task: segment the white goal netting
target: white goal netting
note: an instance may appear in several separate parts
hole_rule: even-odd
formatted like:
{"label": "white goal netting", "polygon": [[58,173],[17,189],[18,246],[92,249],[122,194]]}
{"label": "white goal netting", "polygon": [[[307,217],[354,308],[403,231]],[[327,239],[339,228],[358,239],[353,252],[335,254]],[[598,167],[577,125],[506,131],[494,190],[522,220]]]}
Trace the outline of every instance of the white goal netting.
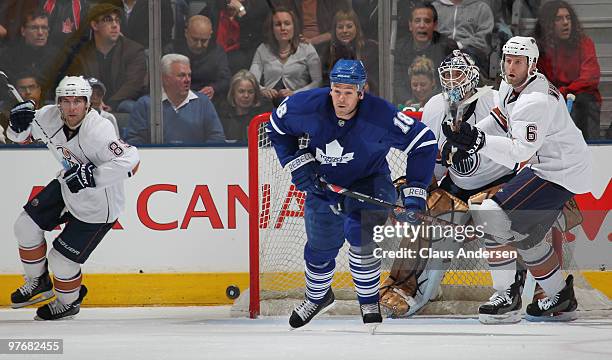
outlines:
{"label": "white goal netting", "polygon": [[[250,188],[251,203],[250,250],[251,288],[237,299],[232,310],[236,316],[279,315],[289,314],[292,308],[303,299],[305,290],[303,250],[306,241],[303,214],[304,194],[295,190],[290,180],[290,175],[281,168],[275,153],[264,130],[269,115],[263,114],[253,120],[249,134]],[[485,259],[453,259],[443,280],[437,298],[422,309],[418,314],[449,314],[466,315],[477,314],[477,307],[493,293]],[[336,260],[337,266],[332,286],[338,302],[330,314],[358,314],[359,310],[348,266],[348,243],[344,245]],[[579,272],[574,271],[576,293],[582,310],[612,309],[612,305],[607,297],[592,288]],[[405,154],[393,151],[387,156],[393,179],[402,175],[405,170]],[[572,245],[564,242],[564,268],[572,269]],[[386,241],[380,244],[384,250],[397,250],[398,242]],[[392,264],[392,259],[383,259],[383,280],[387,276]],[[482,245],[478,240],[464,244],[473,251]]]}

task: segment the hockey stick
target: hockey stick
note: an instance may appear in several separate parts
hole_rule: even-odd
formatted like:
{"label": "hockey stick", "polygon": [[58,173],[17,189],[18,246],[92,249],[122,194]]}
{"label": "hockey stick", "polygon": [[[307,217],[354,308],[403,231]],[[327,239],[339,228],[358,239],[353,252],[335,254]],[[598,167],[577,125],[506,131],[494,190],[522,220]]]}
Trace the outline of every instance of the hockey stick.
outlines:
{"label": "hockey stick", "polygon": [[[341,195],[361,201],[381,206],[381,207],[393,210],[408,210],[404,206],[391,203],[381,199],[358,192],[352,191],[338,185],[330,184],[322,180],[321,179],[321,184],[327,189],[337,194]],[[459,227],[463,227],[464,225],[444,220],[428,215],[416,212],[416,215],[418,219],[433,225]],[[512,241],[508,241],[507,239],[501,239],[491,234],[485,233],[483,231],[481,238],[483,239],[494,241],[498,243],[502,240],[506,243],[512,245]]]}
{"label": "hockey stick", "polygon": [[[33,124],[37,126],[43,136],[41,140],[51,152],[56,160],[60,163],[65,170],[68,170],[70,167],[68,163],[64,159],[57,148],[57,147],[46,132],[42,127],[35,117],[33,120]],[[3,77],[10,94],[14,97],[17,102],[23,102],[24,100],[20,94],[13,85],[8,82],[7,74],[0,70],[0,76]]]}
{"label": "hockey stick", "polygon": [[571,114],[573,107],[574,102],[576,97],[574,94],[568,94],[566,98],[566,104],[568,112]]}
{"label": "hockey stick", "polygon": [[[477,91],[470,97],[461,103],[462,107],[462,110],[466,109],[469,105],[477,100],[484,95],[488,93],[492,90],[492,86],[487,85],[477,89]],[[458,111],[459,106],[456,106],[455,110],[451,107],[450,112],[451,110],[451,116],[453,119],[453,127],[458,126],[462,120],[463,114],[463,110],[460,114]]]}

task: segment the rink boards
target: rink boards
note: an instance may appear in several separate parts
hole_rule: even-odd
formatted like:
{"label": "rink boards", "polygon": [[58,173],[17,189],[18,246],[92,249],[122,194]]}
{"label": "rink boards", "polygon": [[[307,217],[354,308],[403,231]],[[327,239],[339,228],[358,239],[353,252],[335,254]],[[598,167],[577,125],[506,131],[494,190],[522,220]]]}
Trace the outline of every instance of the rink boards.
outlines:
{"label": "rink boards", "polygon": [[[225,295],[226,286],[235,285],[244,291],[248,286],[248,221],[247,148],[140,148],[142,162],[138,174],[126,182],[126,208],[117,225],[100,244],[84,267],[85,281],[91,290],[86,302],[92,305],[108,306],[125,305],[203,305],[232,303]],[[51,155],[44,149],[2,148],[0,152],[0,163],[4,170],[0,197],[2,201],[2,214],[0,226],[5,232],[0,245],[0,295],[0,306],[8,306],[8,295],[22,282],[16,242],[12,230],[14,221],[30,196],[47,184],[60,168]],[[609,165],[612,157],[612,146],[591,146],[595,170],[593,194],[583,195],[578,204],[593,210],[603,211],[603,216],[579,227],[574,232],[577,253],[584,248],[594,271],[584,274],[593,285],[612,297],[612,278],[609,271],[597,271],[612,268],[612,219],[606,215],[612,202],[612,169]],[[61,230],[54,230],[46,239],[52,240]]]}

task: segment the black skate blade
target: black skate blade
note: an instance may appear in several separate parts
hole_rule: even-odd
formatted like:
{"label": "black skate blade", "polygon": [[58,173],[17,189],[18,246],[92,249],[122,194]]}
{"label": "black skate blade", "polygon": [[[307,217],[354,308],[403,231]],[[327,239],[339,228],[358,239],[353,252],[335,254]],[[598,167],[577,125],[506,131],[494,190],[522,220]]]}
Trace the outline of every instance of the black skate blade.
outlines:
{"label": "black skate blade", "polygon": [[55,296],[53,289],[48,291],[44,292],[36,295],[35,297],[28,301],[23,303],[13,303],[11,304],[11,308],[16,309],[26,307],[30,305],[36,304],[52,298]]}

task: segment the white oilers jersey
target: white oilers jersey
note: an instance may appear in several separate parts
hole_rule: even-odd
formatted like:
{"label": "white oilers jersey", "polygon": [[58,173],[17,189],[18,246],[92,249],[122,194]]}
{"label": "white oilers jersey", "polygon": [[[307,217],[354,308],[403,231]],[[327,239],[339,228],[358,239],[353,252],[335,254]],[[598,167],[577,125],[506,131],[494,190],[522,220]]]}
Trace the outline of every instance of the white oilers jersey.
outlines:
{"label": "white oilers jersey", "polygon": [[479,152],[506,167],[513,167],[515,163],[527,162],[537,176],[559,185],[576,194],[585,193],[591,191],[592,170],[590,153],[581,133],[568,113],[565,101],[558,91],[543,75],[538,73],[528,84],[520,94],[516,94],[511,86],[504,81],[500,84],[498,117],[508,119],[508,137],[486,135],[486,144]]}
{"label": "white oilers jersey", "polygon": [[[477,153],[458,164],[454,164],[448,168],[448,175],[455,184],[466,191],[480,188],[514,171]],[[434,133],[438,142],[438,147],[441,152],[447,137],[442,132],[442,122],[451,118],[447,113],[448,104],[441,93],[431,98],[424,107],[422,122],[430,128]],[[490,90],[468,106],[464,111],[463,120],[473,125],[479,122],[490,114],[491,110],[496,107],[497,91]],[[498,124],[491,124],[485,132],[505,137],[506,131]],[[446,172],[447,168],[440,164],[436,164],[435,171],[436,179],[441,179]]]}
{"label": "white oilers jersey", "polygon": [[[123,180],[131,176],[139,163],[139,156],[136,148],[127,144],[118,138],[112,125],[109,120],[102,117],[94,110],[90,110],[79,127],[77,133],[68,140],[64,131],[64,124],[61,119],[59,110],[56,105],[48,105],[36,111],[35,119],[51,139],[69,166],[79,164],[93,163],[97,168],[93,172],[96,188],[85,188],[76,193],[71,192],[63,179],[64,170],[57,175],[61,185],[62,194],[67,210],[79,220],[90,223],[109,223],[115,221],[124,208],[124,191]],[[44,139],[38,126],[31,125],[26,131],[16,134],[11,130],[9,135],[15,142],[23,142],[31,136],[35,139]]]}

